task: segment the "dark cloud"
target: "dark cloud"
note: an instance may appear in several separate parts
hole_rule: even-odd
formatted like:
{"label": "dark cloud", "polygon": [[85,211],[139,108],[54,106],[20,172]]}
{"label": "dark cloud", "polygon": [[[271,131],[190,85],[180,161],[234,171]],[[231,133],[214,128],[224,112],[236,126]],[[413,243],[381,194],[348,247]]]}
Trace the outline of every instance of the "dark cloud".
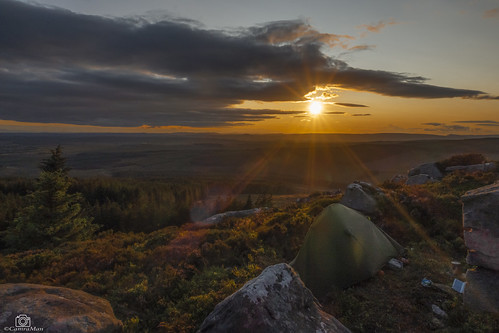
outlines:
{"label": "dark cloud", "polygon": [[474,124],[480,126],[499,126],[499,121],[487,120],[469,120],[467,121],[454,121],[454,123],[461,123]]}
{"label": "dark cloud", "polygon": [[337,102],[333,104],[344,107],[367,107],[369,106],[361,104],[347,103],[341,103]]}
{"label": "dark cloud", "polygon": [[481,94],[483,95],[469,96],[463,97],[467,99],[485,100],[499,100],[499,96],[494,96],[486,94]]}
{"label": "dark cloud", "polygon": [[438,131],[444,132],[465,131],[471,131],[470,127],[458,125],[449,125],[444,123],[430,122],[428,123],[423,123],[422,125],[430,126],[433,128],[426,128],[423,130],[428,131]]}
{"label": "dark cloud", "polygon": [[321,52],[324,46],[345,48],[351,36],[320,33],[305,22],[299,20],[274,22],[236,32],[203,29],[200,25],[188,20],[170,19],[150,22],[142,18],[111,18],[78,14],[62,9],[42,7],[11,0],[0,0],[0,119],[42,122],[56,122],[113,126],[162,126],[166,125],[219,126],[236,122],[253,122],[289,114],[270,110],[257,111],[225,108],[244,100],[279,101],[300,101],[317,86],[331,84],[346,89],[364,91],[390,96],[421,98],[442,98],[457,97],[482,99],[495,98],[477,90],[458,89],[428,85],[425,78],[398,73],[351,68],[347,63],[332,58]]}
{"label": "dark cloud", "polygon": [[367,113],[363,114],[352,114],[352,116],[356,117],[360,117],[371,116],[371,114]]}
{"label": "dark cloud", "polygon": [[331,111],[329,112],[325,112],[325,114],[330,115],[343,115],[347,113],[345,112],[335,111]]}
{"label": "dark cloud", "polygon": [[347,45],[342,41],[346,39],[351,41],[355,37],[348,35],[340,35],[325,33],[321,33],[311,27],[310,25],[306,24],[301,20],[287,20],[285,21],[279,21],[271,22],[262,26],[249,29],[252,37],[265,42],[265,43],[277,45],[277,44],[292,43],[295,45],[304,45],[316,43],[326,44],[331,47],[340,46],[347,49]]}

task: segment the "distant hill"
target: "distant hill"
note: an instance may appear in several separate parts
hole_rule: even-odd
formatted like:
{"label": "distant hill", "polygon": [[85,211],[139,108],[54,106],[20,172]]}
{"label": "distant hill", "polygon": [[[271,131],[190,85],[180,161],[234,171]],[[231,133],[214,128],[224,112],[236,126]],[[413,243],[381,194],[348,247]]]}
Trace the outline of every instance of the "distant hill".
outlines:
{"label": "distant hill", "polygon": [[197,134],[187,133],[163,134],[86,134],[0,133],[0,177],[13,176],[37,176],[39,162],[58,144],[62,145],[73,176],[82,177],[108,176],[117,177],[170,178],[182,177],[244,181],[251,180],[282,182],[309,190],[344,186],[353,179],[361,179],[375,182],[390,178],[395,174],[404,173],[412,166],[425,162],[438,160],[460,153],[481,153],[493,160],[499,160],[499,137],[445,136],[389,133],[381,134],[360,134],[244,135]]}

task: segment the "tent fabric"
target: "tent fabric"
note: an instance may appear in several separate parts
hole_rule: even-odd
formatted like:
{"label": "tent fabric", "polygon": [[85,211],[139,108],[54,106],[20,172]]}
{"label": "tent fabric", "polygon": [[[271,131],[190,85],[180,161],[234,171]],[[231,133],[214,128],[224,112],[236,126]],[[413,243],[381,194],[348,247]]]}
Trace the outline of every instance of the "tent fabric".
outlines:
{"label": "tent fabric", "polygon": [[392,258],[402,253],[403,249],[398,243],[359,212],[340,204],[332,204],[324,209],[311,226],[305,238],[304,243],[297,256],[290,264],[299,274],[301,279],[317,298],[323,296],[330,290],[336,288],[345,288],[373,276]]}

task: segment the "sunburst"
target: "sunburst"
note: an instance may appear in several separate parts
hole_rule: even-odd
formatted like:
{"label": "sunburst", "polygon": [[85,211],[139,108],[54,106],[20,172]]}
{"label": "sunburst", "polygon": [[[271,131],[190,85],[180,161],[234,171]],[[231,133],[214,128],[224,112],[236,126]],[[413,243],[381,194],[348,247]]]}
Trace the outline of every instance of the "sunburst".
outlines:
{"label": "sunburst", "polygon": [[311,115],[317,115],[321,114],[323,107],[323,106],[322,102],[315,100],[313,101],[311,101],[309,105],[309,111]]}

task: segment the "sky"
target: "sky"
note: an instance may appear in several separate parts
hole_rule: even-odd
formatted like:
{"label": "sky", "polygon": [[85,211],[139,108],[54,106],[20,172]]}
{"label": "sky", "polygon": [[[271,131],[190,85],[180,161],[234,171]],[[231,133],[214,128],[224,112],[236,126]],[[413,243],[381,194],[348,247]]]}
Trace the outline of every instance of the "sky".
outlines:
{"label": "sky", "polygon": [[499,0],[347,0],[289,0],[242,1],[198,0],[52,0],[28,1],[0,0],[0,132],[103,132],[148,133],[193,132],[244,133],[407,133],[479,135],[499,135]]}

